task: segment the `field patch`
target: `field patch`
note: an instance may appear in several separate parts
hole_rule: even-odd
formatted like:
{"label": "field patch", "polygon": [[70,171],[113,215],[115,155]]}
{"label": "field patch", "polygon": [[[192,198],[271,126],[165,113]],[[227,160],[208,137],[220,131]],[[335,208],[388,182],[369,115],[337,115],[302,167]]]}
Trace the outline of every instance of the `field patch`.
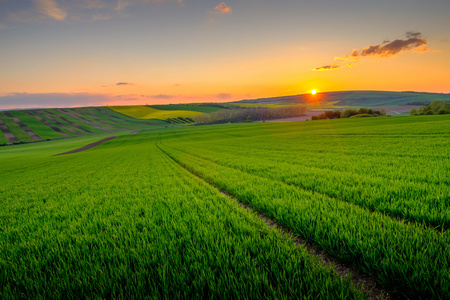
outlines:
{"label": "field patch", "polygon": [[179,118],[177,117],[190,118],[195,117],[195,116],[203,113],[199,112],[183,110],[161,110],[153,108],[146,106],[108,106],[108,108],[125,115],[138,119],[154,119],[165,120],[171,118]]}

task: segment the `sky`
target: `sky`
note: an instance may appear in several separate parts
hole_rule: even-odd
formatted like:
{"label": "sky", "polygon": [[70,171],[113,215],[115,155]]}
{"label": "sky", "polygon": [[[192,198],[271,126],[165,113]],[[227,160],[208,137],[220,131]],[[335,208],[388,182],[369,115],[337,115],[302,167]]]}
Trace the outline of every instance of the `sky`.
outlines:
{"label": "sky", "polygon": [[210,0],[0,0],[0,109],[43,107],[56,107],[214,102],[222,102],[308,93],[314,89],[320,92],[359,90],[410,91],[450,93],[450,1],[446,0],[238,0],[214,1]]}

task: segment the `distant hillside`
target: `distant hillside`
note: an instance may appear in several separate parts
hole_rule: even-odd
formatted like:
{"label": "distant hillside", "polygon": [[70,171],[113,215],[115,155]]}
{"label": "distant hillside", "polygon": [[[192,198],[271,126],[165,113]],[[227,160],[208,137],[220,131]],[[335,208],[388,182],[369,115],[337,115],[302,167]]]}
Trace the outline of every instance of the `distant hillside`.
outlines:
{"label": "distant hillside", "polygon": [[101,133],[130,130],[131,131],[152,128],[169,124],[159,120],[139,120],[116,112],[106,107],[87,107],[85,108],[47,109],[36,109],[24,110],[4,111],[0,112],[0,145],[34,142],[72,137]]}
{"label": "distant hillside", "polygon": [[189,125],[194,123],[193,117],[199,114],[213,112],[224,108],[198,104],[188,105],[156,105],[151,107],[147,106],[121,106],[99,107],[90,107],[47,109],[28,109],[0,111],[0,145],[7,145],[42,141],[117,131],[132,131],[162,127],[170,125]]}
{"label": "distant hillside", "polygon": [[343,91],[339,92],[331,92],[319,93],[315,95],[306,94],[268,98],[264,98],[238,101],[231,103],[276,104],[276,103],[307,104],[316,102],[327,103],[331,103],[335,106],[344,107],[381,107],[390,106],[413,105],[427,105],[432,101],[440,100],[445,101],[450,101],[450,94],[415,92],[406,91],[402,92],[372,91]]}

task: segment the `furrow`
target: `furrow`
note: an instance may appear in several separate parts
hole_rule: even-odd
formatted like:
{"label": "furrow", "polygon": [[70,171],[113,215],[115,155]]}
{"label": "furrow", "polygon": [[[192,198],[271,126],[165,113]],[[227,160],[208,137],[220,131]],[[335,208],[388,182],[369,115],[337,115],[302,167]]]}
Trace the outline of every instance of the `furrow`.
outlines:
{"label": "furrow", "polygon": [[266,215],[253,209],[250,205],[244,203],[237,198],[209,182],[189,169],[184,165],[166,152],[156,143],[156,147],[170,159],[178,165],[222,194],[235,201],[248,212],[252,214],[255,214],[270,227],[275,229],[279,232],[287,237],[298,247],[306,247],[309,253],[315,257],[326,266],[334,269],[339,276],[344,277],[349,276],[354,285],[362,287],[363,291],[367,294],[369,299],[391,299],[391,296],[384,290],[377,285],[374,279],[356,268],[343,264],[335,260],[331,257],[322,249],[306,240],[301,238],[288,229],[282,226]]}
{"label": "furrow", "polygon": [[425,217],[420,218],[407,215],[398,215],[397,212],[389,209],[382,209],[378,208],[374,205],[366,206],[359,202],[347,201],[349,200],[338,198],[327,193],[314,190],[302,187],[292,182],[288,182],[275,178],[264,176],[248,171],[248,170],[236,168],[235,166],[228,165],[197,154],[193,154],[184,150],[175,149],[181,152],[185,153],[210,162],[221,166],[231,168],[235,170],[261,178],[267,179],[294,187],[300,190],[319,195],[329,198],[333,200],[340,201],[353,204],[358,206],[371,212],[379,212],[385,214],[394,220],[400,221],[404,221],[408,223],[418,223],[423,224],[429,228],[438,231],[447,231],[448,227],[447,228],[448,223],[443,222],[437,223],[433,222]]}

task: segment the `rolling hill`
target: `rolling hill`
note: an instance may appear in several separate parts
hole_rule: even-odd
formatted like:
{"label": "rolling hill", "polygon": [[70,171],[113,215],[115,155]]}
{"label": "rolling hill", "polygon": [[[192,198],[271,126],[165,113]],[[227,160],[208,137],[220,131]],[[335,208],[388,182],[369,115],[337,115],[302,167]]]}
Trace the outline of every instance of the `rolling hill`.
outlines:
{"label": "rolling hill", "polygon": [[440,100],[445,101],[450,101],[450,94],[415,92],[409,91],[401,92],[379,91],[341,91],[337,92],[331,92],[319,93],[315,95],[307,94],[277,97],[253,99],[249,99],[233,102],[236,104],[274,104],[287,103],[291,104],[295,103],[302,104],[310,104],[315,102],[319,102],[323,105],[330,104],[337,107],[379,107],[392,106],[415,105],[427,105],[432,101]]}

